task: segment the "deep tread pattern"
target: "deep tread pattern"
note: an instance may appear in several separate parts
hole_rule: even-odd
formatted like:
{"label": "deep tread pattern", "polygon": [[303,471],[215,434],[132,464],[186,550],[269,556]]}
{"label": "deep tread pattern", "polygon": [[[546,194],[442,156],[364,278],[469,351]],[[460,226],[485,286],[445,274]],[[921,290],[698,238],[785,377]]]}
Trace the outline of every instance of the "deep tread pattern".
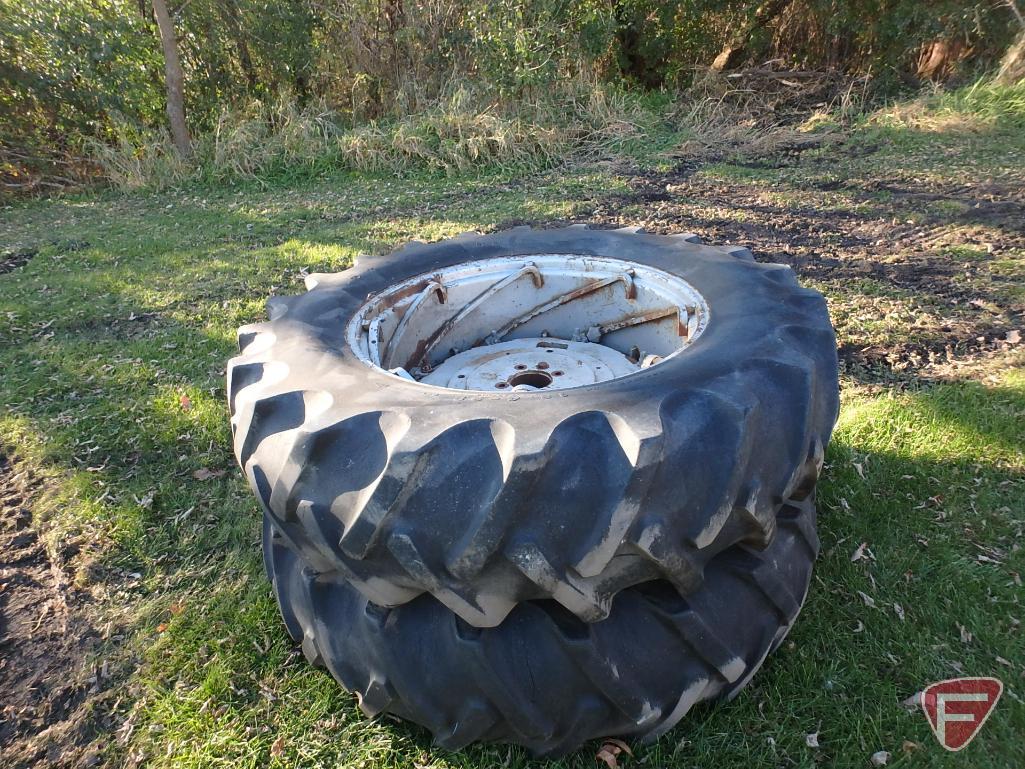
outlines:
{"label": "deep tread pattern", "polygon": [[800,501],[786,500],[781,507],[776,536],[763,551],[735,544],[706,563],[704,583],[686,599],[664,580],[624,588],[615,598],[608,618],[597,624],[585,623],[554,601],[529,601],[518,605],[498,628],[476,628],[453,616],[446,607],[427,594],[393,610],[378,608],[343,580],[312,573],[266,515],[264,534],[265,561],[289,631],[311,661],[324,664],[344,686],[355,693],[365,714],[391,713],[428,727],[440,746],[454,750],[479,740],[517,743],[544,757],[562,755],[597,737],[638,736],[649,742],[672,728],[695,703],[719,696],[735,697],[794,623],[807,592],[817,548],[813,494]]}
{"label": "deep tread pattern", "polygon": [[724,251],[728,254],[736,258],[752,262],[755,261],[753,253],[747,247],[734,246],[729,247],[725,247]]}
{"label": "deep tread pattern", "polygon": [[[228,397],[237,458],[264,507],[291,542],[320,566],[327,562],[376,604],[396,607],[429,592],[471,625],[493,628],[523,601],[552,598],[588,622],[605,618],[618,591],[651,579],[667,579],[684,595],[699,587],[708,559],[737,543],[764,549],[775,535],[782,498],[800,499],[814,486],[838,408],[835,339],[821,295],[800,287],[789,267],[751,262],[740,247],[706,247],[693,235],[657,236],[630,227],[611,231],[574,227],[542,231],[518,228],[490,235],[471,233],[435,244],[411,243],[390,256],[374,258],[346,273],[308,275],[309,293],[270,302],[271,319],[239,330],[240,355],[228,364]],[[432,391],[355,361],[340,330],[368,296],[416,274],[487,256],[550,252],[554,250],[628,257],[681,275],[703,293],[711,308],[709,329],[688,352],[638,375],[592,387],[523,399],[515,406],[473,393]]]}

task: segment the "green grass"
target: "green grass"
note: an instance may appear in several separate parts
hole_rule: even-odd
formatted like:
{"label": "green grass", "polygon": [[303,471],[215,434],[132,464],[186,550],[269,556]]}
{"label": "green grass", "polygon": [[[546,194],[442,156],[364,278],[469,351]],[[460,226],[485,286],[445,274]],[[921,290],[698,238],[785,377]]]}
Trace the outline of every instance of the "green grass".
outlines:
{"label": "green grass", "polygon": [[[287,639],[259,562],[259,508],[233,463],[223,389],[224,362],[233,354],[235,327],[259,319],[268,294],[301,292],[303,272],[342,270],[360,253],[380,253],[410,238],[433,239],[514,221],[561,219],[629,188],[627,175],[585,168],[518,178],[511,171],[458,178],[339,175],[291,186],[192,189],[164,195],[99,195],[21,204],[2,210],[2,249],[38,249],[29,264],[0,278],[0,447],[48,479],[52,491],[36,503],[37,523],[58,551],[75,542],[79,552],[66,563],[80,589],[92,594],[96,625],[112,627],[96,656],[111,662],[115,725],[98,736],[105,761],[161,766],[523,767],[535,763],[521,750],[484,745],[454,755],[432,748],[425,731],[387,719],[368,721],[326,673],[312,669]],[[875,751],[890,750],[892,767],[1015,767],[1022,755],[1025,642],[1021,540],[1025,517],[1025,372],[981,360],[947,383],[904,381],[897,390],[862,377],[845,377],[843,407],[820,492],[822,552],[805,610],[786,643],[736,701],[699,707],[661,741],[624,763],[649,767],[866,766]],[[1022,137],[1005,131],[933,134],[887,125],[907,137],[870,155],[813,151],[784,168],[763,170],[720,164],[698,172],[710,184],[742,185],[746,195],[768,186],[791,207],[864,208],[849,192],[815,193],[813,183],[826,179],[897,181],[918,174],[956,184],[963,179],[1021,178]],[[948,756],[932,739],[923,716],[899,704],[926,684],[961,673],[1002,677],[1007,693],[978,739],[961,756]],[[841,342],[909,337],[930,300],[866,279],[817,282],[834,308]],[[1023,256],[1013,251],[990,261],[994,274],[1020,278]],[[892,315],[858,320],[865,305],[892,302]],[[593,750],[585,750],[554,766],[593,767]],[[949,256],[958,262],[986,257],[963,242]],[[850,141],[855,148],[880,138],[870,125]],[[642,206],[624,209],[624,224],[645,213]],[[805,734],[819,731],[820,749],[806,747]],[[202,468],[225,473],[202,481],[193,474]],[[862,542],[872,557],[850,560]],[[705,209],[695,200],[690,210],[699,222]]]}

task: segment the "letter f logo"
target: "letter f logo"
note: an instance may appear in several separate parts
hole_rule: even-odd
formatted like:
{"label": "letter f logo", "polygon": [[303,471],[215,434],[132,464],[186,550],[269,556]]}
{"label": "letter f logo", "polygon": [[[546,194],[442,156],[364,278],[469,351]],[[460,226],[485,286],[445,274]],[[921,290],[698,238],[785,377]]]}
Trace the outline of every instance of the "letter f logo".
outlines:
{"label": "letter f logo", "polygon": [[1003,685],[997,678],[952,678],[931,685],[922,693],[921,703],[929,724],[941,745],[949,751],[960,751],[975,737],[991,713],[1002,693]]}

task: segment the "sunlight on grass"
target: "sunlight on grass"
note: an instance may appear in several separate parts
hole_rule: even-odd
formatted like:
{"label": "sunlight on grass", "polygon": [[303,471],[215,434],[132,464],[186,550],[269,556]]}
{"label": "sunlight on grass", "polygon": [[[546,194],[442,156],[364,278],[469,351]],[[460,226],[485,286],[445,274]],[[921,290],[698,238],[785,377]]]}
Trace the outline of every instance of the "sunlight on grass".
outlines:
{"label": "sunlight on grass", "polygon": [[[628,175],[603,166],[527,176],[497,172],[473,178],[355,176],[348,173],[290,188],[195,189],[176,194],[42,201],[5,210],[5,243],[37,249],[28,264],[0,277],[0,368],[0,448],[48,479],[54,490],[37,504],[52,547],[79,547],[75,584],[93,598],[100,626],[114,626],[96,652],[117,670],[112,725],[102,736],[107,758],[158,767],[269,766],[400,768],[541,767],[518,748],[478,746],[454,755],[432,748],[426,731],[386,718],[368,721],[328,674],[312,668],[288,640],[260,564],[259,507],[234,463],[224,399],[224,363],[235,351],[235,328],[263,318],[266,296],[301,292],[303,272],[340,270],[361,254],[381,254],[412,238],[429,240],[526,221],[550,222],[616,200],[608,219],[644,220],[657,206],[618,196],[636,189]],[[784,645],[734,703],[698,707],[680,726],[623,766],[668,767],[781,765],[862,767],[883,748],[910,767],[944,765],[921,715],[899,705],[928,682],[961,673],[1003,676],[1009,692],[969,754],[974,767],[1008,767],[1025,722],[1018,691],[1025,646],[1020,629],[1021,528],[1025,497],[1025,375],[1019,370],[982,375],[981,367],[947,383],[844,381],[844,405],[820,491],[822,552],[806,609]],[[799,164],[754,169],[726,163],[706,166],[696,176],[705,183],[761,194],[782,213],[810,209],[823,220],[854,209],[874,217],[900,210],[900,220],[964,214],[961,203],[903,210],[900,193],[872,186],[882,171],[891,186],[921,170],[952,185],[963,174],[1012,174],[1023,139],[1013,134],[933,137],[900,121],[867,127],[851,141],[858,153],[810,149]],[[805,281],[827,293],[842,345],[944,340],[930,319],[939,298],[879,276],[820,273]],[[680,192],[678,225],[700,220],[712,234],[734,225],[765,227],[751,207],[695,198]],[[1011,283],[1021,270],[1017,253],[992,254],[946,222],[946,257],[984,267]],[[1015,119],[1018,96],[977,92],[922,106],[932,114],[991,98],[991,123]],[[898,142],[858,154],[882,137],[881,129],[917,143],[913,154]],[[585,750],[550,767],[592,767],[593,751]],[[782,240],[774,259],[805,252]],[[804,736],[817,730],[823,747],[811,752]],[[904,739],[919,746],[905,757]]]}
{"label": "sunlight on grass", "polygon": [[881,125],[910,128],[924,132],[944,132],[959,131],[976,132],[993,128],[1008,130],[1025,127],[1025,82],[1001,86],[988,80],[980,80],[971,86],[949,91],[937,89],[934,93],[925,95],[909,102],[899,103],[878,111],[868,119]]}

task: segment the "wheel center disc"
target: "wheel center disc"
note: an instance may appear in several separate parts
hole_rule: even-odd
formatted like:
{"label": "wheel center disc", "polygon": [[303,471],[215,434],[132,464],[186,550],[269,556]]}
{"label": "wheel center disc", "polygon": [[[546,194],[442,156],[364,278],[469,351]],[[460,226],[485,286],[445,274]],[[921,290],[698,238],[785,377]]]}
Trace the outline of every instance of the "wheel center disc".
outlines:
{"label": "wheel center disc", "polygon": [[422,383],[459,389],[502,391],[527,391],[564,389],[605,381],[641,370],[641,361],[634,362],[618,351],[599,344],[547,338],[519,339],[465,351],[449,358],[421,379]]}

